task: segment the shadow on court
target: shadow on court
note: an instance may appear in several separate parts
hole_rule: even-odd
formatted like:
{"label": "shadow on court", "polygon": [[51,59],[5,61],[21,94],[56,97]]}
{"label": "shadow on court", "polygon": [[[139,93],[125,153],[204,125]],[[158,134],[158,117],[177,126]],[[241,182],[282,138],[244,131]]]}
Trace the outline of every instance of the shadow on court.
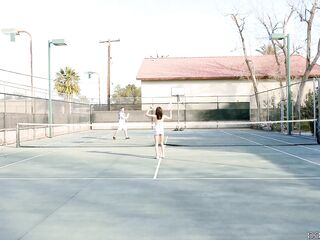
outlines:
{"label": "shadow on court", "polygon": [[85,138],[93,141],[83,142],[80,135],[66,136],[37,143],[40,147],[31,146],[15,149],[5,147],[6,156],[0,157],[0,239],[46,240],[57,239],[68,240],[97,239],[172,239],[176,240],[213,239],[307,239],[309,231],[319,231],[319,222],[316,215],[320,210],[320,196],[319,145],[314,145],[309,141],[286,136],[270,134],[259,137],[261,133],[249,131],[205,130],[198,131],[188,130],[183,133],[168,132],[168,145],[166,149],[166,158],[160,162],[154,159],[154,150],[151,132],[131,131],[131,141],[111,141],[112,132],[104,131],[95,132]]}
{"label": "shadow on court", "polygon": [[132,157],[146,159],[150,159],[155,160],[155,157],[151,157],[150,155],[143,155],[135,154],[123,153],[107,151],[88,151],[89,153],[104,154],[120,156],[128,157]]}

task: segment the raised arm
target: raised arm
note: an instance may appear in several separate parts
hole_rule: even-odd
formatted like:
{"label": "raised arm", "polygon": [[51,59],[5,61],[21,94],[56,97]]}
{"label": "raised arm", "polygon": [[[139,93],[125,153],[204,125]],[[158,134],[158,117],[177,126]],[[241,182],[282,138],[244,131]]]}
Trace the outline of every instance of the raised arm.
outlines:
{"label": "raised arm", "polygon": [[156,117],[156,115],[152,114],[150,114],[150,112],[152,109],[152,107],[150,107],[145,114],[147,117]]}
{"label": "raised arm", "polygon": [[169,112],[169,116],[165,115],[164,116],[165,119],[167,119],[171,120],[172,118],[172,109],[170,109]]}

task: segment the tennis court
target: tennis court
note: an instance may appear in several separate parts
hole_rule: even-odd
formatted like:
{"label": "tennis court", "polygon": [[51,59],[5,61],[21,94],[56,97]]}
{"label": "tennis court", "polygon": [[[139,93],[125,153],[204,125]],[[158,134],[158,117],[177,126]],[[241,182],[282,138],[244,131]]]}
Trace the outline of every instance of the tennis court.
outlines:
{"label": "tennis court", "polygon": [[166,157],[159,161],[154,158],[154,150],[152,130],[129,130],[130,140],[124,140],[120,132],[116,141],[112,140],[113,130],[95,130],[24,142],[20,148],[13,146],[2,147],[0,157],[0,239],[13,240],[78,239],[184,239],[308,239],[309,232],[319,232],[320,192],[320,147],[312,136],[293,136],[250,129],[187,129],[183,132],[167,130],[166,149]]}

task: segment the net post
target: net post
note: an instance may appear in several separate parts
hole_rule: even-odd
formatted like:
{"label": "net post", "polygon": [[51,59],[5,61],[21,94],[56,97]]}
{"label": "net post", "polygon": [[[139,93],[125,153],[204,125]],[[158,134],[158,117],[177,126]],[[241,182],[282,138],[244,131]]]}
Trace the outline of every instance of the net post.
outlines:
{"label": "net post", "polygon": [[19,123],[17,123],[16,128],[16,148],[19,148],[20,146],[20,133],[19,130],[20,132],[19,127]]}

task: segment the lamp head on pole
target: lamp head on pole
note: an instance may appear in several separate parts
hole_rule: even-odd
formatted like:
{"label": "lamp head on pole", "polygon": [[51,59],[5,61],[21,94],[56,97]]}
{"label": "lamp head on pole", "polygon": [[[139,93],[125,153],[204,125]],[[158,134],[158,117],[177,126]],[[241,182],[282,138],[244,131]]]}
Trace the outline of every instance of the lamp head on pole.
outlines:
{"label": "lamp head on pole", "polygon": [[89,72],[85,72],[85,74],[89,74],[88,75],[89,80],[93,74],[97,74],[98,76],[98,73],[91,71],[87,71]]}
{"label": "lamp head on pole", "polygon": [[52,44],[56,46],[66,46],[67,44],[64,39],[53,39],[49,42]]}
{"label": "lamp head on pole", "polygon": [[271,40],[282,40],[287,37],[287,35],[282,33],[274,33],[270,35],[269,38]]}
{"label": "lamp head on pole", "polygon": [[10,40],[11,42],[15,42],[15,36],[19,34],[19,31],[17,29],[11,28],[6,28],[8,29],[3,29],[1,30],[3,34],[10,35]]}
{"label": "lamp head on pole", "polygon": [[104,41],[99,41],[99,43],[109,43],[110,44],[112,42],[120,42],[120,39],[111,40],[109,39]]}

